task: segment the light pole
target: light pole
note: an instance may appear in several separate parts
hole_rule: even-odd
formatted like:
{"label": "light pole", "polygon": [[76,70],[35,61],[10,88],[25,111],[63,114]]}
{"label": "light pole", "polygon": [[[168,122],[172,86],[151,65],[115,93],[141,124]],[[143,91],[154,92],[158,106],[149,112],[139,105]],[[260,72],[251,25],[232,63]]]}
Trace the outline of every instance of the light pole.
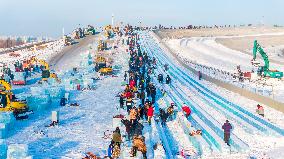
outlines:
{"label": "light pole", "polygon": [[112,26],[114,26],[114,14],[112,14]]}

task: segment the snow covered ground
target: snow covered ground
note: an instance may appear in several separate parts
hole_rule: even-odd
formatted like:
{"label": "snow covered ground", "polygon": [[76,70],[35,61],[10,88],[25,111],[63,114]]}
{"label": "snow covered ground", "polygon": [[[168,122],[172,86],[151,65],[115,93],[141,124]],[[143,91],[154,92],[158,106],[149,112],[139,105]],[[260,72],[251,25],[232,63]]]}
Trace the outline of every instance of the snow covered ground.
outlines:
{"label": "snow covered ground", "polygon": [[[232,92],[226,90],[206,81],[199,81],[197,77],[177,63],[172,55],[163,48],[151,33],[141,32],[142,39],[141,43],[142,49],[148,52],[152,56],[157,57],[158,63],[158,67],[152,77],[152,81],[157,85],[159,97],[155,110],[156,117],[159,108],[166,108],[171,102],[175,102],[178,106],[180,112],[180,106],[185,103],[191,107],[193,111],[192,116],[188,120],[182,115],[172,121],[168,121],[165,127],[162,127],[159,122],[153,121],[152,125],[144,124],[143,134],[146,138],[146,142],[148,151],[148,158],[154,158],[158,159],[163,158],[181,158],[180,154],[183,153],[196,157],[225,159],[226,158],[237,158],[241,159],[246,158],[282,158],[283,154],[284,140],[284,114],[265,106],[265,118],[258,116],[255,112],[257,102],[248,99]],[[118,50],[110,50],[114,60],[113,66],[122,66],[116,77],[106,76],[95,82],[95,90],[75,91],[77,90],[67,90],[70,94],[70,102],[76,102],[81,105],[77,107],[68,106],[64,107],[60,107],[58,102],[53,102],[47,110],[30,115],[29,120],[17,121],[16,122],[7,140],[8,144],[27,144],[29,148],[29,154],[36,158],[66,158],[64,159],[82,158],[86,152],[90,151],[101,156],[106,154],[107,149],[113,129],[113,116],[122,112],[119,108],[119,99],[115,96],[124,89],[122,85],[124,71],[128,69],[128,55],[125,51],[126,47],[120,45]],[[81,47],[73,53],[64,55],[54,67],[62,81],[65,84],[71,77],[68,71],[71,71],[74,66],[79,68],[78,77],[86,78],[97,77],[97,74],[90,70],[93,66],[88,64],[88,58],[89,53],[93,53],[93,49],[89,47],[96,48],[97,42],[92,42]],[[221,125],[228,118],[233,125],[232,144],[231,149],[221,141],[223,137]],[[166,73],[172,77],[172,85],[158,84],[156,78],[158,73],[166,74],[162,68],[164,63],[169,63],[170,70]],[[50,122],[51,111],[59,111],[59,126],[51,127],[46,127]],[[202,137],[198,138],[190,137],[188,133],[193,129],[201,129],[203,133]],[[28,88],[40,85],[34,84],[16,88],[19,92],[32,93]],[[127,155],[130,147],[126,141],[123,145],[123,154]],[[47,60],[56,55],[53,51],[50,51],[50,57],[43,53],[40,55]],[[162,98],[160,90],[163,88],[167,91],[167,95]],[[154,151],[153,145],[158,144],[165,144]],[[61,50],[60,43],[53,48]]]}
{"label": "snow covered ground", "polygon": [[[93,152],[102,156],[106,154],[107,148],[111,138],[104,139],[104,133],[108,134],[113,131],[112,128],[112,116],[117,115],[118,99],[114,96],[122,90],[121,83],[123,80],[124,71],[118,73],[118,77],[112,77],[110,76],[96,82],[96,90],[92,91],[70,91],[71,96],[70,98],[71,102],[77,102],[81,105],[78,107],[58,107],[59,103],[53,103],[50,109],[41,113],[37,112],[33,115],[30,116],[29,120],[16,122],[12,135],[7,140],[9,144],[15,143],[26,144],[29,146],[29,153],[36,158],[82,158],[86,152]],[[116,65],[121,65],[123,70],[127,67],[127,53],[126,55],[123,48],[114,53]],[[85,47],[82,52],[78,52],[76,56],[71,57],[77,60],[71,62],[72,64],[82,66],[82,63],[87,65],[88,61],[84,58],[89,54],[88,47]],[[60,126],[56,127],[46,127],[46,125],[50,124],[50,117],[52,109],[60,112]],[[62,73],[69,70],[69,67],[61,67]],[[63,61],[67,61],[71,56],[66,56]],[[88,72],[84,71],[80,72],[85,74]],[[64,76],[61,78],[68,78],[68,76]]]}
{"label": "snow covered ground", "polygon": [[[183,59],[205,66],[223,71],[229,72],[231,74],[237,73],[237,66],[240,65],[242,71],[251,71],[253,68],[251,64],[252,55],[247,54],[239,51],[233,50],[222,45],[216,42],[216,38],[222,38],[243,37],[250,36],[249,34],[245,36],[237,36],[203,37],[195,37],[179,39],[163,39],[168,46],[179,56]],[[263,95],[268,96],[277,100],[282,101],[284,96],[284,82],[276,79],[267,79],[247,81],[240,83],[233,79],[231,75],[225,77],[217,75],[211,75],[215,78],[220,79],[233,84],[247,89]],[[276,69],[284,72],[283,65],[278,64],[270,62],[270,68]],[[263,61],[258,54],[257,60],[263,65]],[[274,52],[275,54],[279,54],[279,50]],[[253,36],[262,36],[263,34],[257,35],[250,35]],[[205,71],[202,73],[211,74]],[[271,35],[275,35],[275,33],[271,33]],[[269,33],[264,35],[270,35]]]}

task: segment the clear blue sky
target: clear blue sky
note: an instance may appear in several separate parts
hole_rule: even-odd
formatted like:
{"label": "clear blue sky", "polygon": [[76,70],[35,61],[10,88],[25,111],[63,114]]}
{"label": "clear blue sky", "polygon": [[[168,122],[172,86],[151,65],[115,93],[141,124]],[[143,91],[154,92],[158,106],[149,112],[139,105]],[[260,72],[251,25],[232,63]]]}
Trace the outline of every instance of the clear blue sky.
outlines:
{"label": "clear blue sky", "polygon": [[262,20],[262,15],[265,24],[277,24],[284,25],[284,0],[139,0],[81,0],[77,1],[73,0],[0,0],[0,35],[32,35],[37,36],[44,35],[55,37],[61,35],[63,26],[68,33],[79,24],[85,25],[90,24],[99,26],[111,23],[111,14],[114,13],[117,21],[129,22],[136,25],[139,20],[144,24],[153,25],[157,24],[180,25],[186,25],[190,24],[197,25],[211,25],[216,24],[220,25],[227,24],[246,24],[250,23],[257,24]]}

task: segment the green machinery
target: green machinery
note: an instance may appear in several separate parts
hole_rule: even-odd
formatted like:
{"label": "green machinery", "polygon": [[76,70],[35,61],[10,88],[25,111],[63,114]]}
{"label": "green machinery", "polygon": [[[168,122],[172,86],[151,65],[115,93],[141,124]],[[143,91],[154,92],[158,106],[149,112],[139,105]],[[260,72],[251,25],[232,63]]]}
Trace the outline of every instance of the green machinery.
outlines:
{"label": "green machinery", "polygon": [[85,34],[88,35],[95,35],[96,32],[94,27],[90,25],[88,25],[86,29],[85,27]]}
{"label": "green machinery", "polygon": [[270,70],[269,67],[269,60],[267,55],[262,48],[258,43],[256,39],[254,42],[253,53],[253,61],[257,60],[256,59],[257,52],[258,54],[259,52],[262,57],[264,61],[264,66],[260,66],[257,71],[259,75],[263,75],[265,77],[278,78],[282,78],[283,76],[283,72],[282,72],[275,70]]}

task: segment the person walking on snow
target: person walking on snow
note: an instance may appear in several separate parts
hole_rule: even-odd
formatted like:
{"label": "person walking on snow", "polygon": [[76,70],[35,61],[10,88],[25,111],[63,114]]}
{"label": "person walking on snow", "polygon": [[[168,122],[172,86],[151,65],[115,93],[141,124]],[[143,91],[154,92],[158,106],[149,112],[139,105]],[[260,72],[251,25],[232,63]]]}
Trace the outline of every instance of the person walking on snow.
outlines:
{"label": "person walking on snow", "polygon": [[174,103],[170,103],[172,104],[167,108],[167,115],[170,119],[171,121],[173,119],[174,111]]}
{"label": "person walking on snow", "polygon": [[168,64],[164,64],[164,67],[165,71],[168,71],[169,67],[168,68],[169,65]]}
{"label": "person walking on snow", "polygon": [[108,157],[111,158],[112,158],[112,156],[114,145],[115,144],[114,141],[111,141],[111,142],[108,148]]}
{"label": "person walking on snow", "polygon": [[128,114],[131,108],[132,108],[132,104],[133,104],[132,98],[128,97],[126,100],[127,113],[128,111]]}
{"label": "person walking on snow", "polygon": [[135,136],[133,139],[132,154],[131,158],[132,157],[135,157],[137,153],[137,150],[141,152],[142,152],[143,156],[143,159],[147,159],[147,148],[145,142],[145,140],[143,136],[139,135],[140,136]]}
{"label": "person walking on snow", "polygon": [[148,119],[148,123],[151,124],[151,120],[154,114],[154,110],[152,106],[153,105],[150,105],[147,112]]}
{"label": "person walking on snow", "polygon": [[159,114],[161,121],[161,125],[164,126],[165,126],[167,119],[168,116],[167,116],[166,112],[162,109],[161,108],[159,109],[160,115]]}
{"label": "person walking on snow", "polygon": [[113,131],[112,141],[116,144],[114,145],[118,145],[120,148],[120,144],[122,141],[120,131],[118,126],[114,132]]}
{"label": "person walking on snow", "polygon": [[127,72],[125,71],[124,77],[124,81],[128,80],[127,79]]}
{"label": "person walking on snow", "polygon": [[124,98],[122,93],[120,96],[119,103],[120,101],[120,108],[123,108],[124,104]]}
{"label": "person walking on snow", "polygon": [[187,119],[191,113],[191,109],[187,106],[185,104],[182,108],[182,109],[184,112],[186,116]]}
{"label": "person walking on snow", "polygon": [[263,105],[262,107],[259,103],[257,106],[256,112],[258,112],[256,113],[264,117],[264,110]]}
{"label": "person walking on snow", "polygon": [[227,145],[230,146],[229,142],[230,136],[230,134],[232,127],[228,120],[225,120],[227,121],[223,124],[222,128],[224,131],[224,140]]}
{"label": "person walking on snow", "polygon": [[202,75],[200,71],[199,70],[198,73],[198,77],[200,81],[202,77]]}
{"label": "person walking on snow", "polygon": [[130,140],[130,136],[131,137],[133,133],[132,132],[134,131],[131,131],[131,127],[132,129],[131,125],[132,126],[130,121],[126,119],[122,119],[121,121],[125,127],[125,130],[127,134],[127,139]]}
{"label": "person walking on snow", "polygon": [[144,105],[145,101],[145,93],[142,89],[140,96],[141,104]]}
{"label": "person walking on snow", "polygon": [[164,75],[160,74],[158,76],[158,81],[159,83],[163,83],[163,76]]}
{"label": "person walking on snow", "polygon": [[171,82],[171,77],[170,79],[169,75],[167,75],[166,80],[166,84],[170,84]]}
{"label": "person walking on snow", "polygon": [[130,116],[129,114],[130,118],[130,121],[132,125],[134,125],[136,121],[137,117],[137,110],[135,106],[130,110]]}

